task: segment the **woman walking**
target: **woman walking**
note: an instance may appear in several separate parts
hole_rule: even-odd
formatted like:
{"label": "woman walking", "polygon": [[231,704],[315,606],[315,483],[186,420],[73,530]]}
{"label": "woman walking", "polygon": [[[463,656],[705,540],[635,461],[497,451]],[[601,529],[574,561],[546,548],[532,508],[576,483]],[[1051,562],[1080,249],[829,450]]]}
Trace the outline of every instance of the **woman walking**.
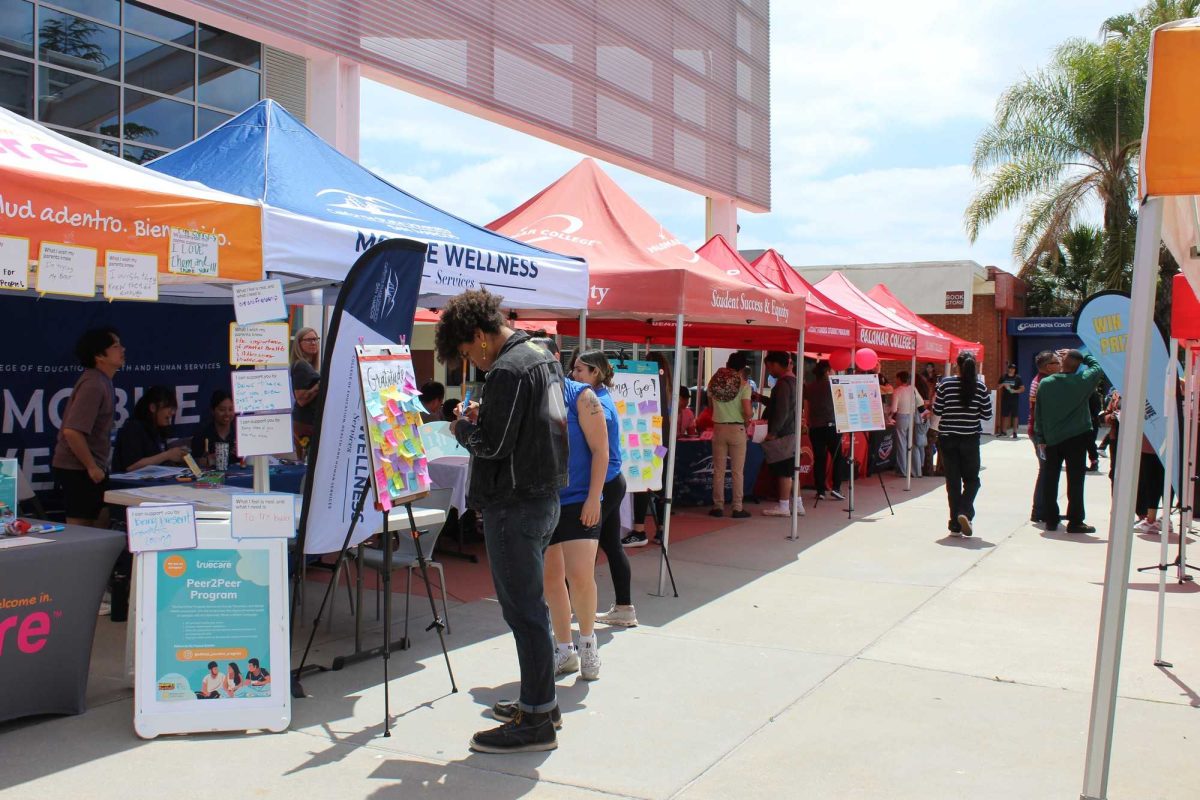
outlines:
{"label": "woman walking", "polygon": [[952,536],[971,536],[973,532],[974,500],[979,489],[981,420],[992,417],[992,405],[989,392],[977,373],[977,366],[973,353],[961,352],[957,359],[958,375],[944,378],[938,385],[933,412],[940,417],[938,445],[944,471],[949,509],[948,528]]}

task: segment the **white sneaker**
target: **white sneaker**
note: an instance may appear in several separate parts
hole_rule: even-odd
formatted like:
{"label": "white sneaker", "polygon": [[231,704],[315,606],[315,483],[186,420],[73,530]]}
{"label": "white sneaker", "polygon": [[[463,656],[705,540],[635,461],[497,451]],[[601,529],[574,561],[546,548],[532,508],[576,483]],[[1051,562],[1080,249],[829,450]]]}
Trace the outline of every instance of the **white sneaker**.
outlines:
{"label": "white sneaker", "polygon": [[777,505],[775,506],[770,506],[762,510],[762,516],[779,517],[790,517],[791,514],[789,509],[782,508]]}
{"label": "white sneaker", "polygon": [[635,627],[638,625],[635,608],[631,606],[626,610],[620,609],[614,604],[608,612],[596,615],[596,623],[612,626],[623,627]]}
{"label": "white sneaker", "polygon": [[1137,533],[1157,533],[1161,532],[1161,526],[1157,521],[1153,522],[1150,522],[1146,520],[1141,520],[1133,526],[1133,531]]}
{"label": "white sneaker", "polygon": [[580,659],[577,652],[574,648],[568,651],[564,651],[560,649],[556,648],[555,653],[555,673],[556,677],[570,674],[579,671],[580,667]]}
{"label": "white sneaker", "polygon": [[803,502],[801,498],[797,497],[797,512],[798,516],[805,516],[806,512]]}
{"label": "white sneaker", "polygon": [[834,499],[841,500],[845,500],[845,496],[840,492],[836,490],[830,489],[829,493]]}
{"label": "white sneaker", "polygon": [[580,673],[582,678],[589,681],[598,679],[600,675],[601,660],[598,654],[598,649],[594,644],[586,643],[581,643],[578,652],[578,662],[580,665]]}

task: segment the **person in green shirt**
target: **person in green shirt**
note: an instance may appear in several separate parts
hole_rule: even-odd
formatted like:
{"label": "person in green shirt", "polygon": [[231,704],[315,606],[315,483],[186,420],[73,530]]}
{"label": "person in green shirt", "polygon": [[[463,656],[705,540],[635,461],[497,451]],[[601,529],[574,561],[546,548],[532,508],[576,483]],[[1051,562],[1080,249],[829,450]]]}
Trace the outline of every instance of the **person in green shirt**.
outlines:
{"label": "person in green shirt", "polygon": [[1042,479],[1042,517],[1048,531],[1057,530],[1061,517],[1058,501],[1059,479],[1064,462],[1067,470],[1067,533],[1094,534],[1095,528],[1085,523],[1084,484],[1089,440],[1095,441],[1089,399],[1104,376],[1097,360],[1076,350],[1065,350],[1058,353],[1063,370],[1059,373],[1044,376],[1039,383],[1034,411],[1034,440],[1043,456]]}
{"label": "person in green shirt", "polygon": [[709,514],[718,518],[724,515],[726,461],[728,457],[732,476],[732,518],[747,518],[752,516],[743,509],[744,479],[744,468],[748,446],[746,425],[752,417],[751,402],[752,391],[748,382],[743,379],[742,372],[746,365],[746,356],[740,352],[734,352],[728,358],[726,367],[716,371],[707,386],[713,413],[714,429],[712,442],[713,460],[713,506]]}

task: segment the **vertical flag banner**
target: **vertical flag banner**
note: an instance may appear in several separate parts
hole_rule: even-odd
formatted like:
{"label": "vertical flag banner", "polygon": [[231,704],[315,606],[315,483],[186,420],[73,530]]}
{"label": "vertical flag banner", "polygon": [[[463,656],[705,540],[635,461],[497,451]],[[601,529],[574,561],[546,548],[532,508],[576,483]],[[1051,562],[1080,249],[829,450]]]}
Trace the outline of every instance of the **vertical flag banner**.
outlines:
{"label": "vertical flag banner", "polygon": [[[394,238],[371,247],[354,263],[339,292],[323,354],[319,400],[320,415],[311,447],[300,533],[304,552],[315,555],[340,551],[360,494],[371,490],[372,466],[355,345],[392,345],[411,336],[426,250],[425,244]],[[350,545],[357,544],[382,529],[382,513],[367,501]]]}
{"label": "vertical flag banner", "polygon": [[[1075,332],[1089,352],[1100,364],[1110,382],[1124,396],[1127,390],[1125,371],[1125,353],[1128,340],[1131,300],[1126,293],[1111,291],[1096,294],[1086,300],[1076,316]],[[1144,429],[1144,434],[1164,465],[1169,421],[1166,412],[1165,382],[1170,359],[1166,344],[1161,335],[1153,334],[1151,338]],[[1173,469],[1172,484],[1178,493],[1178,474]],[[1123,408],[1123,413],[1129,413],[1129,409]],[[1174,372],[1178,377],[1178,364]]]}

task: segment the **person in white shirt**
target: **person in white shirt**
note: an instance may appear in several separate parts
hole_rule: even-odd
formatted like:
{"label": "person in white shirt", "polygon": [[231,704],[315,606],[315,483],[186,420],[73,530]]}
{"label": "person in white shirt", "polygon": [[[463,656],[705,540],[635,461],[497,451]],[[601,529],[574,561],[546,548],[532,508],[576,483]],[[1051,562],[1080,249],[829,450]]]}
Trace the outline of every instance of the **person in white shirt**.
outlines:
{"label": "person in white shirt", "polygon": [[890,401],[889,414],[894,425],[897,457],[896,463],[899,473],[904,476],[908,475],[909,465],[912,464],[916,476],[921,478],[923,467],[923,454],[914,455],[910,436],[915,436],[914,415],[923,415],[927,413],[924,407],[925,400],[911,382],[911,377],[908,371],[898,371],[896,375],[897,384],[894,388]]}
{"label": "person in white shirt", "polygon": [[201,691],[197,693],[197,699],[216,699],[221,697],[226,687],[226,676],[220,673],[217,662],[211,660],[207,665],[209,672],[203,677]]}

